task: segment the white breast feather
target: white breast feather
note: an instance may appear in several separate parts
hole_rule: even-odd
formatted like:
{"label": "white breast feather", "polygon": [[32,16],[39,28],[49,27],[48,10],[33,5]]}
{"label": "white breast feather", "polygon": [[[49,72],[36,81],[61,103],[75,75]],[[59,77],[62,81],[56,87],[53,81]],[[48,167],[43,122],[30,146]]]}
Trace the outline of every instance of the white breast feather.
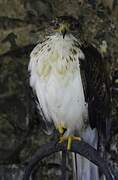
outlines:
{"label": "white breast feather", "polygon": [[70,134],[75,130],[81,130],[84,125],[84,121],[87,117],[87,105],[85,104],[85,100],[80,72],[79,59],[84,59],[84,55],[82,51],[76,46],[74,46],[74,43],[79,41],[71,35],[66,35],[64,39],[61,35],[57,34],[49,37],[46,41],[41,44],[38,44],[31,53],[31,57],[29,65],[29,70],[31,74],[30,79],[30,84],[36,93],[41,107],[45,116],[48,121],[54,121],[55,126],[58,127],[60,123],[63,123],[69,132]]}

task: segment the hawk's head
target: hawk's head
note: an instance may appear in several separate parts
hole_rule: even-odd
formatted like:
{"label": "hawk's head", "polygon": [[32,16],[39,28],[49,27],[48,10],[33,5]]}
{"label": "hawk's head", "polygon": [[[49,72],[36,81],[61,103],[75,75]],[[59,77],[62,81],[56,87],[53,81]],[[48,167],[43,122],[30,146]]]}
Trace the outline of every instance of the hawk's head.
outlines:
{"label": "hawk's head", "polygon": [[62,34],[63,38],[65,37],[66,33],[72,33],[78,30],[79,28],[79,24],[78,20],[73,17],[67,16],[62,16],[55,18],[51,23],[52,27],[53,25],[53,30],[56,32],[60,32],[58,33]]}

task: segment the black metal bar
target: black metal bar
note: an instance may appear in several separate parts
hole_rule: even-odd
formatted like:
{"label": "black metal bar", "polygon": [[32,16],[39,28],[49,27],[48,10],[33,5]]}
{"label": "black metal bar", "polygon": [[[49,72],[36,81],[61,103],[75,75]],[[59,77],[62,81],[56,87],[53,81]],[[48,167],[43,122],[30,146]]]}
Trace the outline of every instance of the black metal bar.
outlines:
{"label": "black metal bar", "polygon": [[66,180],[66,169],[67,171],[66,164],[67,164],[66,161],[67,152],[66,151],[62,151],[62,160],[61,169],[62,173],[61,178],[60,180]]}
{"label": "black metal bar", "polygon": [[[98,166],[103,173],[104,174],[105,174],[107,180],[115,180],[113,174],[108,166],[107,162],[105,162],[105,161],[93,147],[83,141],[78,141],[74,140],[72,144],[71,152],[79,153],[82,157],[83,156]],[[34,168],[39,161],[48,156],[56,152],[61,151],[66,151],[67,149],[67,142],[63,143],[64,144],[59,143],[56,141],[52,141],[48,143],[43,145],[42,146],[34,155],[31,159],[29,163],[26,167],[24,174],[23,180],[29,180],[31,174]]]}

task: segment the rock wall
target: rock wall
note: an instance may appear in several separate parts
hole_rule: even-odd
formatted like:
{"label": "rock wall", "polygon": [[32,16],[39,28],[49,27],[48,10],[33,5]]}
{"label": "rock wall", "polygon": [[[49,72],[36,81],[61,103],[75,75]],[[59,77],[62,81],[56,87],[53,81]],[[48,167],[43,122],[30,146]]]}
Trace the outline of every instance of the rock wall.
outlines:
{"label": "rock wall", "polygon": [[[21,168],[32,155],[41,144],[53,138],[42,133],[40,118],[35,114],[35,106],[33,102],[33,97],[30,89],[28,85],[28,75],[27,68],[29,60],[29,55],[36,43],[42,41],[44,37],[48,32],[48,24],[50,19],[56,16],[65,15],[70,15],[79,19],[81,27],[80,36],[86,40],[94,44],[103,54],[106,64],[108,65],[109,75],[114,78],[113,87],[117,87],[118,69],[118,15],[118,5],[116,1],[98,1],[90,0],[92,1],[82,0],[34,0],[36,1],[28,0],[0,0],[0,88],[0,161],[0,179],[14,180],[13,173],[20,174],[15,180],[22,180],[22,172]],[[118,151],[118,95],[115,89],[112,95],[113,96],[112,109],[112,129],[109,152],[109,161],[112,165],[117,176],[118,176]],[[38,175],[34,175],[34,179],[48,179],[49,175],[53,179],[59,179],[60,175],[59,169],[54,172],[47,164],[47,161],[43,161],[40,165],[40,170]],[[49,158],[48,163],[55,159],[55,154],[53,157]],[[104,42],[106,46],[106,51],[103,53]]]}

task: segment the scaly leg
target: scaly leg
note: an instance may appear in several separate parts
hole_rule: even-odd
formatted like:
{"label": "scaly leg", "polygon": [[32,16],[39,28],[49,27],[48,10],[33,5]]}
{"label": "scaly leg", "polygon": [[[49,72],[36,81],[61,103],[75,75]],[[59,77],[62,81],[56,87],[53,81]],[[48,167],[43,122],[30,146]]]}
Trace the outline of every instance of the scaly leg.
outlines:
{"label": "scaly leg", "polygon": [[57,128],[60,134],[60,139],[59,143],[63,143],[64,141],[68,141],[67,146],[67,150],[70,150],[72,145],[72,141],[75,140],[81,141],[81,139],[82,138],[71,135],[65,136],[63,135],[65,131],[65,129],[66,129],[64,124],[62,121],[60,124],[59,123]]}
{"label": "scaly leg", "polygon": [[62,121],[57,127],[57,128],[59,132],[60,136],[63,136],[65,129],[66,129],[64,123]]}
{"label": "scaly leg", "polygon": [[60,137],[60,139],[59,143],[62,143],[67,140],[68,141],[67,146],[67,150],[70,150],[72,145],[72,141],[75,140],[81,141],[81,139],[82,138],[71,135],[67,135],[69,136],[64,136]]}

